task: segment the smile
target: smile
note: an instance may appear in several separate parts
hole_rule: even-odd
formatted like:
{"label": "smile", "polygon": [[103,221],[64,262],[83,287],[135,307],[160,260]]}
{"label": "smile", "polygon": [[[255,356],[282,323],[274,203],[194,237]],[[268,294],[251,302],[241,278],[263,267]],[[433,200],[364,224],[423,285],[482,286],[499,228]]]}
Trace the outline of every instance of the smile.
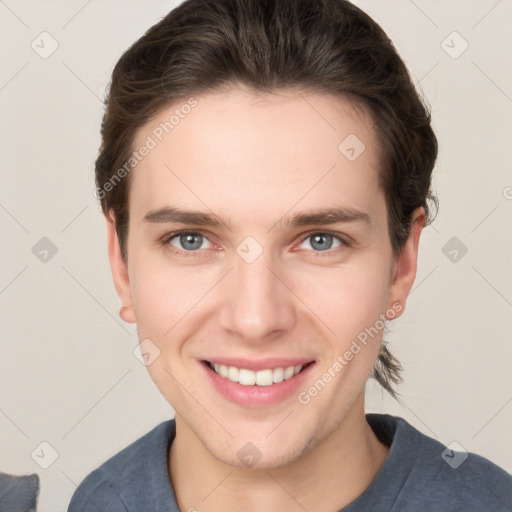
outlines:
{"label": "smile", "polygon": [[246,386],[268,386],[282,382],[291,378],[299,373],[305,365],[301,365],[284,367],[280,367],[272,369],[264,369],[259,371],[255,371],[248,369],[218,364],[209,363],[210,367],[220,376],[233,382]]}
{"label": "smile", "polygon": [[276,358],[257,361],[241,358],[219,358],[213,361],[205,360],[200,360],[200,365],[204,370],[207,381],[212,384],[213,389],[230,402],[241,406],[255,408],[263,408],[278,404],[293,397],[304,384],[316,364],[314,360],[291,358]]}

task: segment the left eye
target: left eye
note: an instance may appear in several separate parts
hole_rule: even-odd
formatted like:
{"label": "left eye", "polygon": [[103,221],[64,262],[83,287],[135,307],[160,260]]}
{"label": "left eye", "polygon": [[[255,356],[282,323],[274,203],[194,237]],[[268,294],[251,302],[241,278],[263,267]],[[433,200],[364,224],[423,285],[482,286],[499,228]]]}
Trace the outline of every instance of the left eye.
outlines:
{"label": "left eye", "polygon": [[[311,247],[305,247],[308,249],[312,249],[316,251],[324,251],[335,248],[339,247],[343,244],[341,238],[332,234],[326,233],[314,233],[309,235],[304,239],[302,243],[304,243],[310,240],[312,241],[307,244]],[[339,244],[335,246],[332,245],[335,240]]]}

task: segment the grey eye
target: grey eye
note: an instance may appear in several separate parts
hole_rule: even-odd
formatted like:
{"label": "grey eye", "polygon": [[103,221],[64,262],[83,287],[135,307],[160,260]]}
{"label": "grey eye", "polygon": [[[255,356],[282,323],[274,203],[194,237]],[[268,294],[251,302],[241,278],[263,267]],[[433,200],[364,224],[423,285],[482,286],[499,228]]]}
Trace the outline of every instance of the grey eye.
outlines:
{"label": "grey eye", "polygon": [[194,251],[201,248],[202,244],[207,240],[202,234],[190,232],[190,233],[179,234],[169,240],[169,243],[178,249],[189,251]]}
{"label": "grey eye", "polygon": [[[326,233],[317,233],[307,237],[302,243],[305,243],[311,240],[309,249],[310,248],[317,251],[323,251],[331,249],[340,246],[341,242],[333,235]],[[334,246],[333,245],[334,240],[338,242],[338,245]]]}

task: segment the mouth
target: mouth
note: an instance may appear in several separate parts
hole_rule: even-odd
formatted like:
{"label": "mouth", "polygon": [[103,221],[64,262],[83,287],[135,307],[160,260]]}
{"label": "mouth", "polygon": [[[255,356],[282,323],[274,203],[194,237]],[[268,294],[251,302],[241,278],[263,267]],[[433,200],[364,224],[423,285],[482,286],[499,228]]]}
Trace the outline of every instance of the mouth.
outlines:
{"label": "mouth", "polygon": [[[217,361],[199,360],[200,365],[204,370],[206,380],[211,386],[213,390],[225,399],[234,404],[248,408],[259,409],[278,405],[290,400],[304,386],[311,372],[315,365],[315,361],[301,360],[284,360],[261,362],[255,363],[242,360],[234,361]],[[252,365],[252,369],[246,367]]]}
{"label": "mouth", "polygon": [[311,361],[304,364],[277,367],[258,370],[253,370],[241,367],[224,365],[204,360],[201,362],[222,378],[244,386],[254,386],[265,387],[275,385],[287,380],[291,379],[311,366],[316,361]]}

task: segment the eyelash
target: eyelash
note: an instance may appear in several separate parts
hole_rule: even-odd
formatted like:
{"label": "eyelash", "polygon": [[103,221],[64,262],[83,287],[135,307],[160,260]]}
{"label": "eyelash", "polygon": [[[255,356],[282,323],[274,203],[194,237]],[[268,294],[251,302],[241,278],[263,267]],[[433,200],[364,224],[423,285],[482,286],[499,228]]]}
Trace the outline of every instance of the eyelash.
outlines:
{"label": "eyelash", "polygon": [[[345,235],[337,232],[327,231],[311,231],[303,236],[300,242],[301,245],[306,240],[316,235],[327,235],[332,236],[342,244],[338,248],[322,251],[313,251],[317,256],[329,255],[337,254],[352,245]],[[202,236],[212,243],[206,235],[200,231],[183,230],[170,233],[164,236],[161,240],[161,244],[168,250],[178,255],[195,256],[199,256],[202,250],[195,250],[191,251],[183,250],[179,250],[170,245],[170,241],[179,236],[184,235],[200,235]]]}

